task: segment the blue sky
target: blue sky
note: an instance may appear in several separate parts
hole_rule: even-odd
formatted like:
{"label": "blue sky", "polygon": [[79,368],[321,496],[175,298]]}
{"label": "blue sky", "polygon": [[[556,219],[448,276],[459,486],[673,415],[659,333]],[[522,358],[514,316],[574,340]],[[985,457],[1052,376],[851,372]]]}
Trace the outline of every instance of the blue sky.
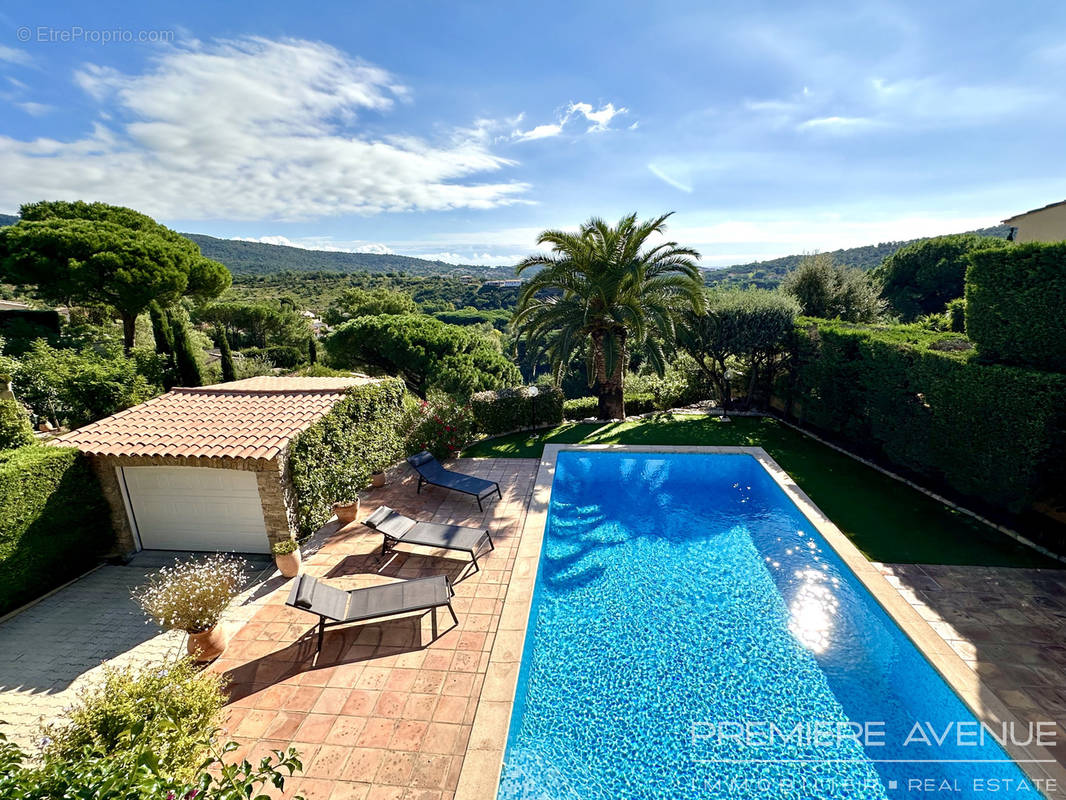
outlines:
{"label": "blue sky", "polygon": [[675,212],[670,236],[700,250],[707,266],[974,228],[1066,196],[1066,4],[1059,2],[825,2],[499,3],[431,2],[205,3],[190,1],[120,9],[116,3],[36,3],[0,13],[0,213],[38,199],[79,198],[131,205],[180,230],[316,247],[400,253],[466,263],[509,264],[535,249],[536,232],[546,227],[572,227],[588,217]]}

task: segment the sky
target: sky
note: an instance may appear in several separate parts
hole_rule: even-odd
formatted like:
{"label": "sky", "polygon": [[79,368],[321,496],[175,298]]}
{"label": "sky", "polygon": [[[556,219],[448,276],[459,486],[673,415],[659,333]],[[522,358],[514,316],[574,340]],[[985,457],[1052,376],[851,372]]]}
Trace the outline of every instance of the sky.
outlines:
{"label": "sky", "polygon": [[85,199],[131,206],[181,231],[315,248],[404,254],[465,264],[510,265],[537,249],[537,234],[547,228],[573,229],[589,217],[653,216],[673,210],[668,237],[699,250],[707,267],[978,228],[1066,196],[1066,2],[1021,0],[1007,5],[980,0],[700,2],[314,2],[59,3],[46,1],[0,8],[0,213],[16,213],[20,204],[45,199]]}

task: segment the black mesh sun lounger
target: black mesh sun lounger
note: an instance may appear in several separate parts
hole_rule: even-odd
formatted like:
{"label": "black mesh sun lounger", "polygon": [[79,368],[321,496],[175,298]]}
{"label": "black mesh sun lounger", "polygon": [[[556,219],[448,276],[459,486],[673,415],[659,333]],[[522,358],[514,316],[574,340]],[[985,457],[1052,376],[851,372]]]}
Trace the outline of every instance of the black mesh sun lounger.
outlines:
{"label": "black mesh sun lounger", "polygon": [[420,494],[423,483],[453,490],[473,496],[477,499],[479,510],[483,510],[482,500],[496,493],[502,499],[499,483],[446,469],[429,451],[423,451],[407,459],[408,463],[418,472],[419,478],[417,490]]}
{"label": "black mesh sun lounger", "polygon": [[325,627],[370,620],[415,611],[432,610],[432,633],[435,640],[438,634],[436,608],[446,605],[456,625],[458,621],[450,602],[454,593],[446,576],[442,575],[403,581],[347,591],[321,582],[309,575],[303,574],[296,579],[285,605],[319,616],[317,652],[321,650]]}
{"label": "black mesh sun lounger", "polygon": [[479,571],[478,554],[494,550],[494,545],[487,529],[423,522],[419,522],[403,515],[387,506],[381,506],[366,519],[363,524],[383,535],[382,558],[392,552],[396,544],[404,543],[466,552],[470,554],[474,568],[471,573]]}

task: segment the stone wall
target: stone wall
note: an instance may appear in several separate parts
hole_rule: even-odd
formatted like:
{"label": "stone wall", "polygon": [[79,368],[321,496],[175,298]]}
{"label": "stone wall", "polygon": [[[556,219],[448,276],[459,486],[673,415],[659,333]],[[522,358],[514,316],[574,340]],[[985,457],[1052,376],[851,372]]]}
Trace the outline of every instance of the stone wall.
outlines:
{"label": "stone wall", "polygon": [[116,536],[115,556],[136,550],[136,542],[130,523],[116,471],[118,467],[166,466],[239,470],[255,472],[267,534],[271,544],[292,538],[294,530],[291,523],[293,511],[287,504],[286,478],[280,460],[180,457],[89,456],[89,461],[100,482],[104,494],[110,506],[112,523]]}

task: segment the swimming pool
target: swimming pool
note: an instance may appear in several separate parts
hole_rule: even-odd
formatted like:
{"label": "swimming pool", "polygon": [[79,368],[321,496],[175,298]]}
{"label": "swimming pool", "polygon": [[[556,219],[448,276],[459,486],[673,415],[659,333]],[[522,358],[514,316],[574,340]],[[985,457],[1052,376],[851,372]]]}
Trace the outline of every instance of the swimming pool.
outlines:
{"label": "swimming pool", "polygon": [[993,784],[997,796],[1039,795],[1019,768],[987,732],[752,454],[559,451],[498,796],[501,800],[775,797],[810,798],[987,797]]}

